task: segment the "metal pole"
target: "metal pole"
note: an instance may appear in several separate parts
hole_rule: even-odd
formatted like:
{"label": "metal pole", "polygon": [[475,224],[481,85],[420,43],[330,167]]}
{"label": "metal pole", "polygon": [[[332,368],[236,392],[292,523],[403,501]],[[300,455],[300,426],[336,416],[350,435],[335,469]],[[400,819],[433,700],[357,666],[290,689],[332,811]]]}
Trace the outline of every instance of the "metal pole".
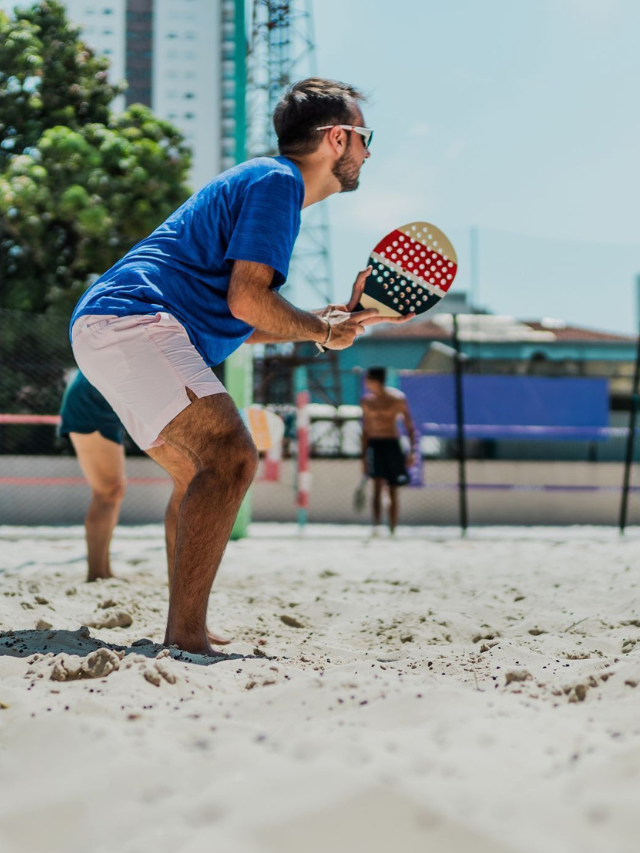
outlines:
{"label": "metal pole", "polygon": [[310,396],[308,388],[307,371],[305,367],[297,367],[295,373],[296,412],[297,453],[296,460],[296,500],[298,524],[301,532],[306,527],[309,505],[311,478],[309,461],[310,453],[310,435],[309,410]]}
{"label": "metal pole", "polygon": [[479,306],[479,289],[480,285],[479,266],[479,232],[477,226],[472,226],[470,230],[470,297],[469,299],[471,312],[476,313]]}
{"label": "metal pole", "polygon": [[619,525],[621,535],[624,534],[627,521],[628,501],[628,496],[630,485],[631,471],[634,454],[635,434],[639,403],[638,393],[640,378],[640,334],[639,332],[632,392],[628,433],[626,445],[626,451],[620,511]]}
{"label": "metal pole", "polygon": [[458,329],[458,320],[457,315],[453,314],[453,342],[456,353],[455,362],[455,391],[456,403],[457,437],[458,478],[459,496],[460,522],[463,537],[466,534],[468,523],[466,473],[466,461],[464,427],[463,373],[462,358]]}

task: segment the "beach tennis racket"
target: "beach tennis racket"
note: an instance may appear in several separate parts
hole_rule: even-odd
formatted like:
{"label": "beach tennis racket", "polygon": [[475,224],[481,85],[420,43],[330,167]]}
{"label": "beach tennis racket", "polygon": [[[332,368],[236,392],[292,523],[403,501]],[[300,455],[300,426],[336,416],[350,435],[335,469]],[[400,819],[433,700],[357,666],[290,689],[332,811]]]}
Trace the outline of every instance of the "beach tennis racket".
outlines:
{"label": "beach tennis racket", "polygon": [[447,293],[455,278],[458,266],[456,252],[448,239],[439,229],[427,222],[413,222],[393,230],[376,245],[369,259],[369,264],[373,269],[366,281],[360,304],[364,309],[377,308],[381,316],[395,317],[412,313],[421,314],[434,307]]}
{"label": "beach tennis racket", "polygon": [[365,509],[366,503],[366,490],[368,478],[363,476],[354,493],[353,498],[353,507],[354,511],[360,513]]}

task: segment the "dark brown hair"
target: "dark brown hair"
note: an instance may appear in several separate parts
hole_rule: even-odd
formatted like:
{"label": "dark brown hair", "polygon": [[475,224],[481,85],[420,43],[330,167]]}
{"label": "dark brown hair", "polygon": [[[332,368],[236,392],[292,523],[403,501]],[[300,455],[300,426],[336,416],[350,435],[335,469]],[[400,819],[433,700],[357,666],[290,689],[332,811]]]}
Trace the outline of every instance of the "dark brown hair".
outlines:
{"label": "dark brown hair", "polygon": [[305,155],[315,151],[323,136],[315,128],[335,124],[350,124],[353,120],[353,108],[356,101],[365,100],[365,96],[354,87],[337,81],[314,77],[294,83],[287,91],[276,107],[273,118],[280,153],[284,155],[290,154]]}
{"label": "dark brown hair", "polygon": [[379,382],[384,385],[386,378],[386,367],[369,367],[367,371],[366,375],[368,379]]}

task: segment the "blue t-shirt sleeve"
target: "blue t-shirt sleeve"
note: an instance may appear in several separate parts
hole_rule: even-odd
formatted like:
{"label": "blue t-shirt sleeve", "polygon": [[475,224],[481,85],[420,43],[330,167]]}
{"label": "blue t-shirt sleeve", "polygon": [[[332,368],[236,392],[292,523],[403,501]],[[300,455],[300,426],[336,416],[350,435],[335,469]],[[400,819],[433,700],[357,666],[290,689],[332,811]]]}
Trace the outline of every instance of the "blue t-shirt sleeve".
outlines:
{"label": "blue t-shirt sleeve", "polygon": [[251,184],[244,193],[225,256],[225,261],[229,263],[240,260],[265,264],[275,270],[274,285],[279,287],[286,280],[291,256],[300,226],[300,212],[302,207],[304,190],[303,185],[292,176],[273,171]]}

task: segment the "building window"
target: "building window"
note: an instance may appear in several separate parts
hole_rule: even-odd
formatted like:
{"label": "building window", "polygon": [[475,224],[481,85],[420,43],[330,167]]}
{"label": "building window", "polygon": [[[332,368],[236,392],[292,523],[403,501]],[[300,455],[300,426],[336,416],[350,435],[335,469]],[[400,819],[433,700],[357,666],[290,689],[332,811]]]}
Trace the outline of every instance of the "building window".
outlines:
{"label": "building window", "polygon": [[188,112],[190,113],[185,113],[184,116],[185,119],[190,120],[195,119],[195,114]]}
{"label": "building window", "polygon": [[113,10],[111,8],[107,8],[103,10],[103,14],[105,15],[109,15],[113,14]]}
{"label": "building window", "polygon": [[188,92],[184,94],[184,98],[187,99],[191,99],[195,98],[195,94],[191,92]]}

